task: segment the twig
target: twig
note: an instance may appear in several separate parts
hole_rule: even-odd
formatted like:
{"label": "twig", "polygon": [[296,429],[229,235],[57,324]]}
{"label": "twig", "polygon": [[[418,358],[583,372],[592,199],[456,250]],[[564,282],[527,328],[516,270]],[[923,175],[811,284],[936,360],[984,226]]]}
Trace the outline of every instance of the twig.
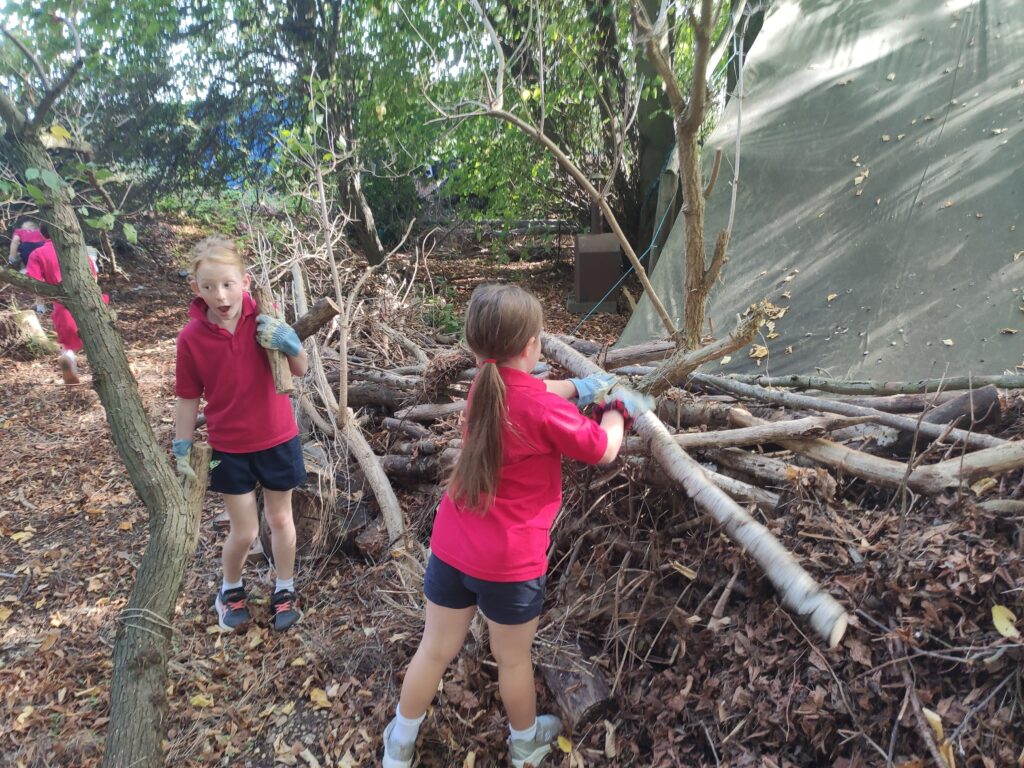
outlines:
{"label": "twig", "polygon": [[958,741],[961,732],[967,725],[972,718],[979,713],[998,692],[1010,682],[1013,678],[1019,674],[1019,669],[1013,669],[983,700],[971,708],[965,715],[960,723],[950,734],[948,738],[950,743],[954,743]]}
{"label": "twig", "polygon": [[[940,753],[923,713],[921,703],[915,691],[910,662],[898,665],[899,666],[915,716],[916,731],[925,743],[938,768],[949,768]],[[897,640],[895,644],[898,653],[903,653],[902,644]]]}

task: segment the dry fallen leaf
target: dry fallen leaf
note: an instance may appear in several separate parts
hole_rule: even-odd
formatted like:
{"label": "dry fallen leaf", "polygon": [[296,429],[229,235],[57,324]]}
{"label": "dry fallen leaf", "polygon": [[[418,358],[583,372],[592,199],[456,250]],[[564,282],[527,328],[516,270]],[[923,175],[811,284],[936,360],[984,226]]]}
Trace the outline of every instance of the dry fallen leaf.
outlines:
{"label": "dry fallen leaf", "polygon": [[615,736],[617,727],[608,720],[604,720],[604,724],[606,732],[604,748],[606,757],[610,759],[617,757],[617,749]]}
{"label": "dry fallen leaf", "polygon": [[194,694],[189,700],[191,705],[198,708],[208,708],[213,706],[214,700],[210,697],[203,694]]}
{"label": "dry fallen leaf", "polygon": [[977,481],[970,486],[971,491],[980,496],[998,485],[998,482],[992,477],[985,477]]}
{"label": "dry fallen leaf", "polygon": [[891,72],[886,76],[886,80],[890,81],[894,81],[896,77],[896,76],[895,72]]}
{"label": "dry fallen leaf", "polygon": [[992,615],[993,623],[996,629],[1002,636],[1013,639],[1018,639],[1022,636],[1015,625],[1016,621],[1016,617],[1009,609],[1002,605],[997,604],[992,606]]}
{"label": "dry fallen leaf", "polygon": [[942,340],[942,344],[946,346],[954,346],[954,341],[951,339],[947,338]]}
{"label": "dry fallen leaf", "polygon": [[572,744],[570,740],[564,736],[560,735],[557,740],[557,743],[560,750],[565,753],[568,754],[572,752]]}
{"label": "dry fallen leaf", "polygon": [[882,134],[881,139],[884,142],[888,142],[892,139],[891,138],[889,134]]}
{"label": "dry fallen leaf", "polygon": [[720,365],[723,366],[727,365],[731,360],[731,355],[727,355],[720,359]]}
{"label": "dry fallen leaf", "polygon": [[760,345],[752,345],[749,352],[749,358],[760,359],[765,357],[768,355],[768,351],[767,347]]}
{"label": "dry fallen leaf", "polygon": [[475,768],[476,762],[476,751],[470,751],[464,760],[463,764],[463,768]]}
{"label": "dry fallen leaf", "polygon": [[828,294],[826,298],[827,302],[831,302],[833,300],[838,297],[838,294],[832,293]]}
{"label": "dry fallen leaf", "polygon": [[1011,335],[1016,334],[1020,331],[1016,330],[1018,329],[1008,328],[1009,327],[1000,329],[999,333],[1005,335]]}
{"label": "dry fallen leaf", "polygon": [[0,624],[6,623],[6,622],[12,614],[13,611],[11,609],[4,607],[0,607]]}
{"label": "dry fallen leaf", "polygon": [[317,709],[330,707],[330,703],[326,693],[323,689],[317,688],[312,688],[309,693],[309,697]]}

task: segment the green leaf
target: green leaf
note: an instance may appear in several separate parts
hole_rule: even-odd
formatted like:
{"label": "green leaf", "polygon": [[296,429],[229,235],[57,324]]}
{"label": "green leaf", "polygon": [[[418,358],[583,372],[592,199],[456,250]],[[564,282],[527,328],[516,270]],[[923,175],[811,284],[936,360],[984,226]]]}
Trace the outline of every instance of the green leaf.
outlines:
{"label": "green leaf", "polygon": [[35,185],[28,183],[30,184],[26,184],[26,189],[30,195],[37,204],[42,206],[47,204],[47,198],[41,189]]}
{"label": "green leaf", "polygon": [[64,183],[60,176],[51,170],[46,169],[41,172],[42,181],[51,189],[55,191],[59,191]]}
{"label": "green leaf", "polygon": [[132,244],[137,244],[138,240],[137,230],[132,224],[125,222],[122,227],[125,238]]}
{"label": "green leaf", "polygon": [[40,170],[34,167],[30,167],[25,169],[25,176],[26,180],[31,181],[39,178],[40,174]]}

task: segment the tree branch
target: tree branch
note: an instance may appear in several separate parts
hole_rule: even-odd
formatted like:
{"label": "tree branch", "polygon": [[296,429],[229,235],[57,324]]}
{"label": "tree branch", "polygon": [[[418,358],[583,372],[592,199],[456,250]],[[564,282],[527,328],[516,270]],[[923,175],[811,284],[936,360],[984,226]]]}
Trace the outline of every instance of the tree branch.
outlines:
{"label": "tree branch", "polygon": [[15,45],[31,63],[42,81],[44,88],[49,89],[50,85],[46,71],[38,60],[24,44],[22,41],[6,28],[1,30],[6,37],[12,41]]}
{"label": "tree branch", "polygon": [[618,222],[607,201],[557,144],[538,129],[512,113],[498,109],[490,109],[477,113],[505,121],[515,126],[546,148],[561,166],[588,194],[599,205],[606,220],[619,241],[636,274],[669,335],[676,338],[678,332],[667,311],[657,295],[648,278],[647,273]]}
{"label": "tree branch", "polygon": [[638,0],[634,0],[631,7],[634,24],[639,33],[639,41],[646,50],[648,60],[665,84],[666,92],[675,115],[683,115],[687,108],[687,102],[679,86],[674,73],[659,44],[660,34],[651,24]]}
{"label": "tree branch", "polygon": [[0,281],[39,296],[61,300],[65,300],[69,297],[59,284],[53,285],[36,280],[13,270],[0,269]]}

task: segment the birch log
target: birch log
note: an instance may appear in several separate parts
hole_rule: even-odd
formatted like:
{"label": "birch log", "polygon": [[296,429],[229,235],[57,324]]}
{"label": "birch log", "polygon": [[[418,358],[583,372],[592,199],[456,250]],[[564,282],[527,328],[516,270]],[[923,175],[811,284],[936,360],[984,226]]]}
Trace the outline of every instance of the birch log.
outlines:
{"label": "birch log", "polygon": [[[844,608],[830,595],[823,590],[771,533],[711,482],[702,467],[677,445],[664,425],[653,412],[646,412],[635,421],[634,430],[649,443],[651,454],[694,501],[696,505],[713,516],[729,536],[746,550],[773,583],[786,606],[807,619],[816,632],[831,647],[835,647],[844,636],[849,618]],[[600,368],[566,345],[546,334],[542,337],[544,353],[578,377],[601,372]]]}
{"label": "birch log", "polygon": [[[265,349],[267,354],[276,388],[277,394],[290,394],[293,390],[292,376],[287,359],[284,353],[275,349]],[[269,286],[261,283],[253,287],[253,296],[261,313],[283,320],[283,315],[277,307],[273,299]]]}

